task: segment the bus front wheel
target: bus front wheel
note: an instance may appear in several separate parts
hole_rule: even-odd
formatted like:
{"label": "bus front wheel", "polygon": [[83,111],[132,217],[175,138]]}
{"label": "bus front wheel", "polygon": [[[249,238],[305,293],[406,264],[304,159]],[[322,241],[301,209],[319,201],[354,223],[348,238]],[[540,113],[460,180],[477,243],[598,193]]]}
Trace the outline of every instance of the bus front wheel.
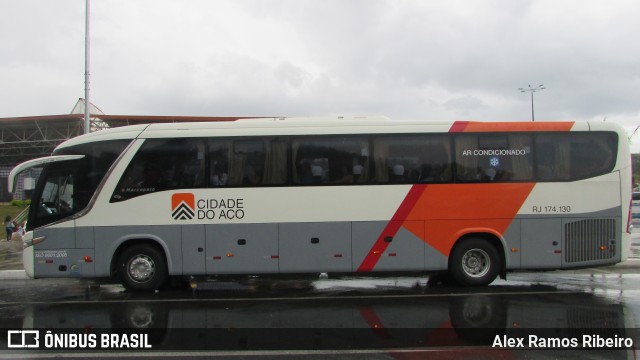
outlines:
{"label": "bus front wheel", "polygon": [[449,268],[449,272],[451,276],[458,284],[466,286],[481,286],[490,284],[498,276],[500,268],[500,258],[497,249],[489,242],[483,239],[477,238],[469,238],[456,245],[450,255]]}
{"label": "bus front wheel", "polygon": [[118,259],[118,272],[123,285],[128,289],[139,291],[151,291],[156,290],[161,287],[166,280],[167,276],[167,266],[162,253],[155,247],[144,244],[138,244],[130,247],[124,250]]}

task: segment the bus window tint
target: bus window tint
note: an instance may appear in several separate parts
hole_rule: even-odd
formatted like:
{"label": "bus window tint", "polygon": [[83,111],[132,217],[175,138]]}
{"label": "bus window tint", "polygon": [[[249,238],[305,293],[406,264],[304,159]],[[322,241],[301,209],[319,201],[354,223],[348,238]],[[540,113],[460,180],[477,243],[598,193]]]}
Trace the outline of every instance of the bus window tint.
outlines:
{"label": "bus window tint", "polygon": [[606,174],[614,168],[617,151],[617,135],[613,133],[567,133],[563,134],[542,134],[536,135],[536,142],[537,176],[539,181],[573,181]]}
{"label": "bus window tint", "polygon": [[261,140],[237,140],[234,145],[233,158],[230,175],[230,185],[257,186],[262,184],[264,169],[264,160],[265,156],[264,145]]}
{"label": "bus window tint", "polygon": [[111,201],[121,201],[141,195],[158,191],[189,188],[204,187],[204,146],[203,141],[196,139],[176,138],[172,139],[148,139],[140,148],[125,172],[119,183]]}
{"label": "bus window tint", "polygon": [[227,185],[249,187],[268,185],[281,185],[287,182],[287,157],[288,145],[286,141],[279,139],[260,139],[239,139],[233,140],[215,139],[211,140],[209,150],[211,174],[210,186],[223,186]]}
{"label": "bus window tint", "polygon": [[213,139],[209,141],[208,147],[210,176],[209,182],[210,186],[214,187],[225,186],[229,185],[229,173],[230,153],[230,149],[232,145],[232,141],[221,139]]}
{"label": "bus window tint", "polygon": [[391,135],[374,139],[375,183],[410,183],[414,184],[421,183],[438,183],[451,181],[452,174],[451,169],[451,149],[449,137],[440,135]]}
{"label": "bus window tint", "polygon": [[288,141],[276,138],[277,139],[264,140],[265,153],[264,164],[263,185],[281,185],[286,183],[288,179],[287,171],[288,167],[288,148],[289,146]]}
{"label": "bus window tint", "polygon": [[488,134],[466,134],[457,136],[455,140],[455,146],[457,169],[457,180],[467,182],[495,182],[528,181],[533,179],[533,173],[532,138],[530,134]]}
{"label": "bus window tint", "polygon": [[346,184],[367,183],[369,179],[368,161],[369,153],[367,139],[358,137],[332,136],[325,137],[306,137],[292,140],[293,162],[294,166],[293,177],[293,183],[301,185],[326,184]]}

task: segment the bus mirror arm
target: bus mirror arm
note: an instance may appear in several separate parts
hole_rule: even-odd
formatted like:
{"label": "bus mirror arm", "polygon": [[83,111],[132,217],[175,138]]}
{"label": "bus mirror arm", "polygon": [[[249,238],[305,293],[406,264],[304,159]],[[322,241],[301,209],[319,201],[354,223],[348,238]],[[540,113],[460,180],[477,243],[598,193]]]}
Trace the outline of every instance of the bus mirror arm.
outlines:
{"label": "bus mirror arm", "polygon": [[43,242],[46,240],[46,236],[42,236],[33,239],[27,240],[24,241],[23,246],[25,249],[32,246]]}
{"label": "bus mirror arm", "polygon": [[82,159],[86,155],[56,155],[30,160],[22,163],[13,168],[10,172],[8,180],[8,189],[9,193],[13,193],[17,186],[18,175],[23,172],[31,168],[36,167],[42,166],[49,163]]}

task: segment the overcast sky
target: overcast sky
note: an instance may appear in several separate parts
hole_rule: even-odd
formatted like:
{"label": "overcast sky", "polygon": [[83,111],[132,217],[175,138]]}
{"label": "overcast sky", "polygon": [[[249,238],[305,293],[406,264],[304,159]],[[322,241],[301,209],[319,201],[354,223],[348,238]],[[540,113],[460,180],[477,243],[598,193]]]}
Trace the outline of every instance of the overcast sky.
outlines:
{"label": "overcast sky", "polygon": [[[117,115],[270,116],[383,115],[398,119],[470,120],[493,121],[531,120],[531,99],[529,93],[520,93],[517,88],[544,84],[546,90],[534,94],[536,120],[612,121],[622,124],[632,132],[640,123],[640,1],[544,0],[437,0],[188,0],[92,0],[91,5],[91,101],[106,114]],[[84,35],[85,0],[0,0],[0,117],[68,114],[78,98],[84,97]],[[636,153],[640,147],[640,133],[632,139]]]}

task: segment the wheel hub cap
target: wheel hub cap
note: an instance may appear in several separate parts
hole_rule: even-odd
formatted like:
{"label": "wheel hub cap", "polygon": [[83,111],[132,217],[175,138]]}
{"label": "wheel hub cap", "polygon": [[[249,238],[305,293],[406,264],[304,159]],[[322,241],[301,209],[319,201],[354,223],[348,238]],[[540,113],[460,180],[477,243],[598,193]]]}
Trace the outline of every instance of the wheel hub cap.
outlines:
{"label": "wheel hub cap", "polygon": [[155,271],[155,266],[153,260],[146,256],[141,255],[136,257],[130,262],[129,269],[129,273],[134,280],[141,282],[145,281],[151,278]]}
{"label": "wheel hub cap", "polygon": [[479,249],[473,249],[466,252],[462,260],[462,266],[465,273],[472,277],[480,277],[484,275],[489,271],[490,267],[490,258],[488,254],[483,250]]}

